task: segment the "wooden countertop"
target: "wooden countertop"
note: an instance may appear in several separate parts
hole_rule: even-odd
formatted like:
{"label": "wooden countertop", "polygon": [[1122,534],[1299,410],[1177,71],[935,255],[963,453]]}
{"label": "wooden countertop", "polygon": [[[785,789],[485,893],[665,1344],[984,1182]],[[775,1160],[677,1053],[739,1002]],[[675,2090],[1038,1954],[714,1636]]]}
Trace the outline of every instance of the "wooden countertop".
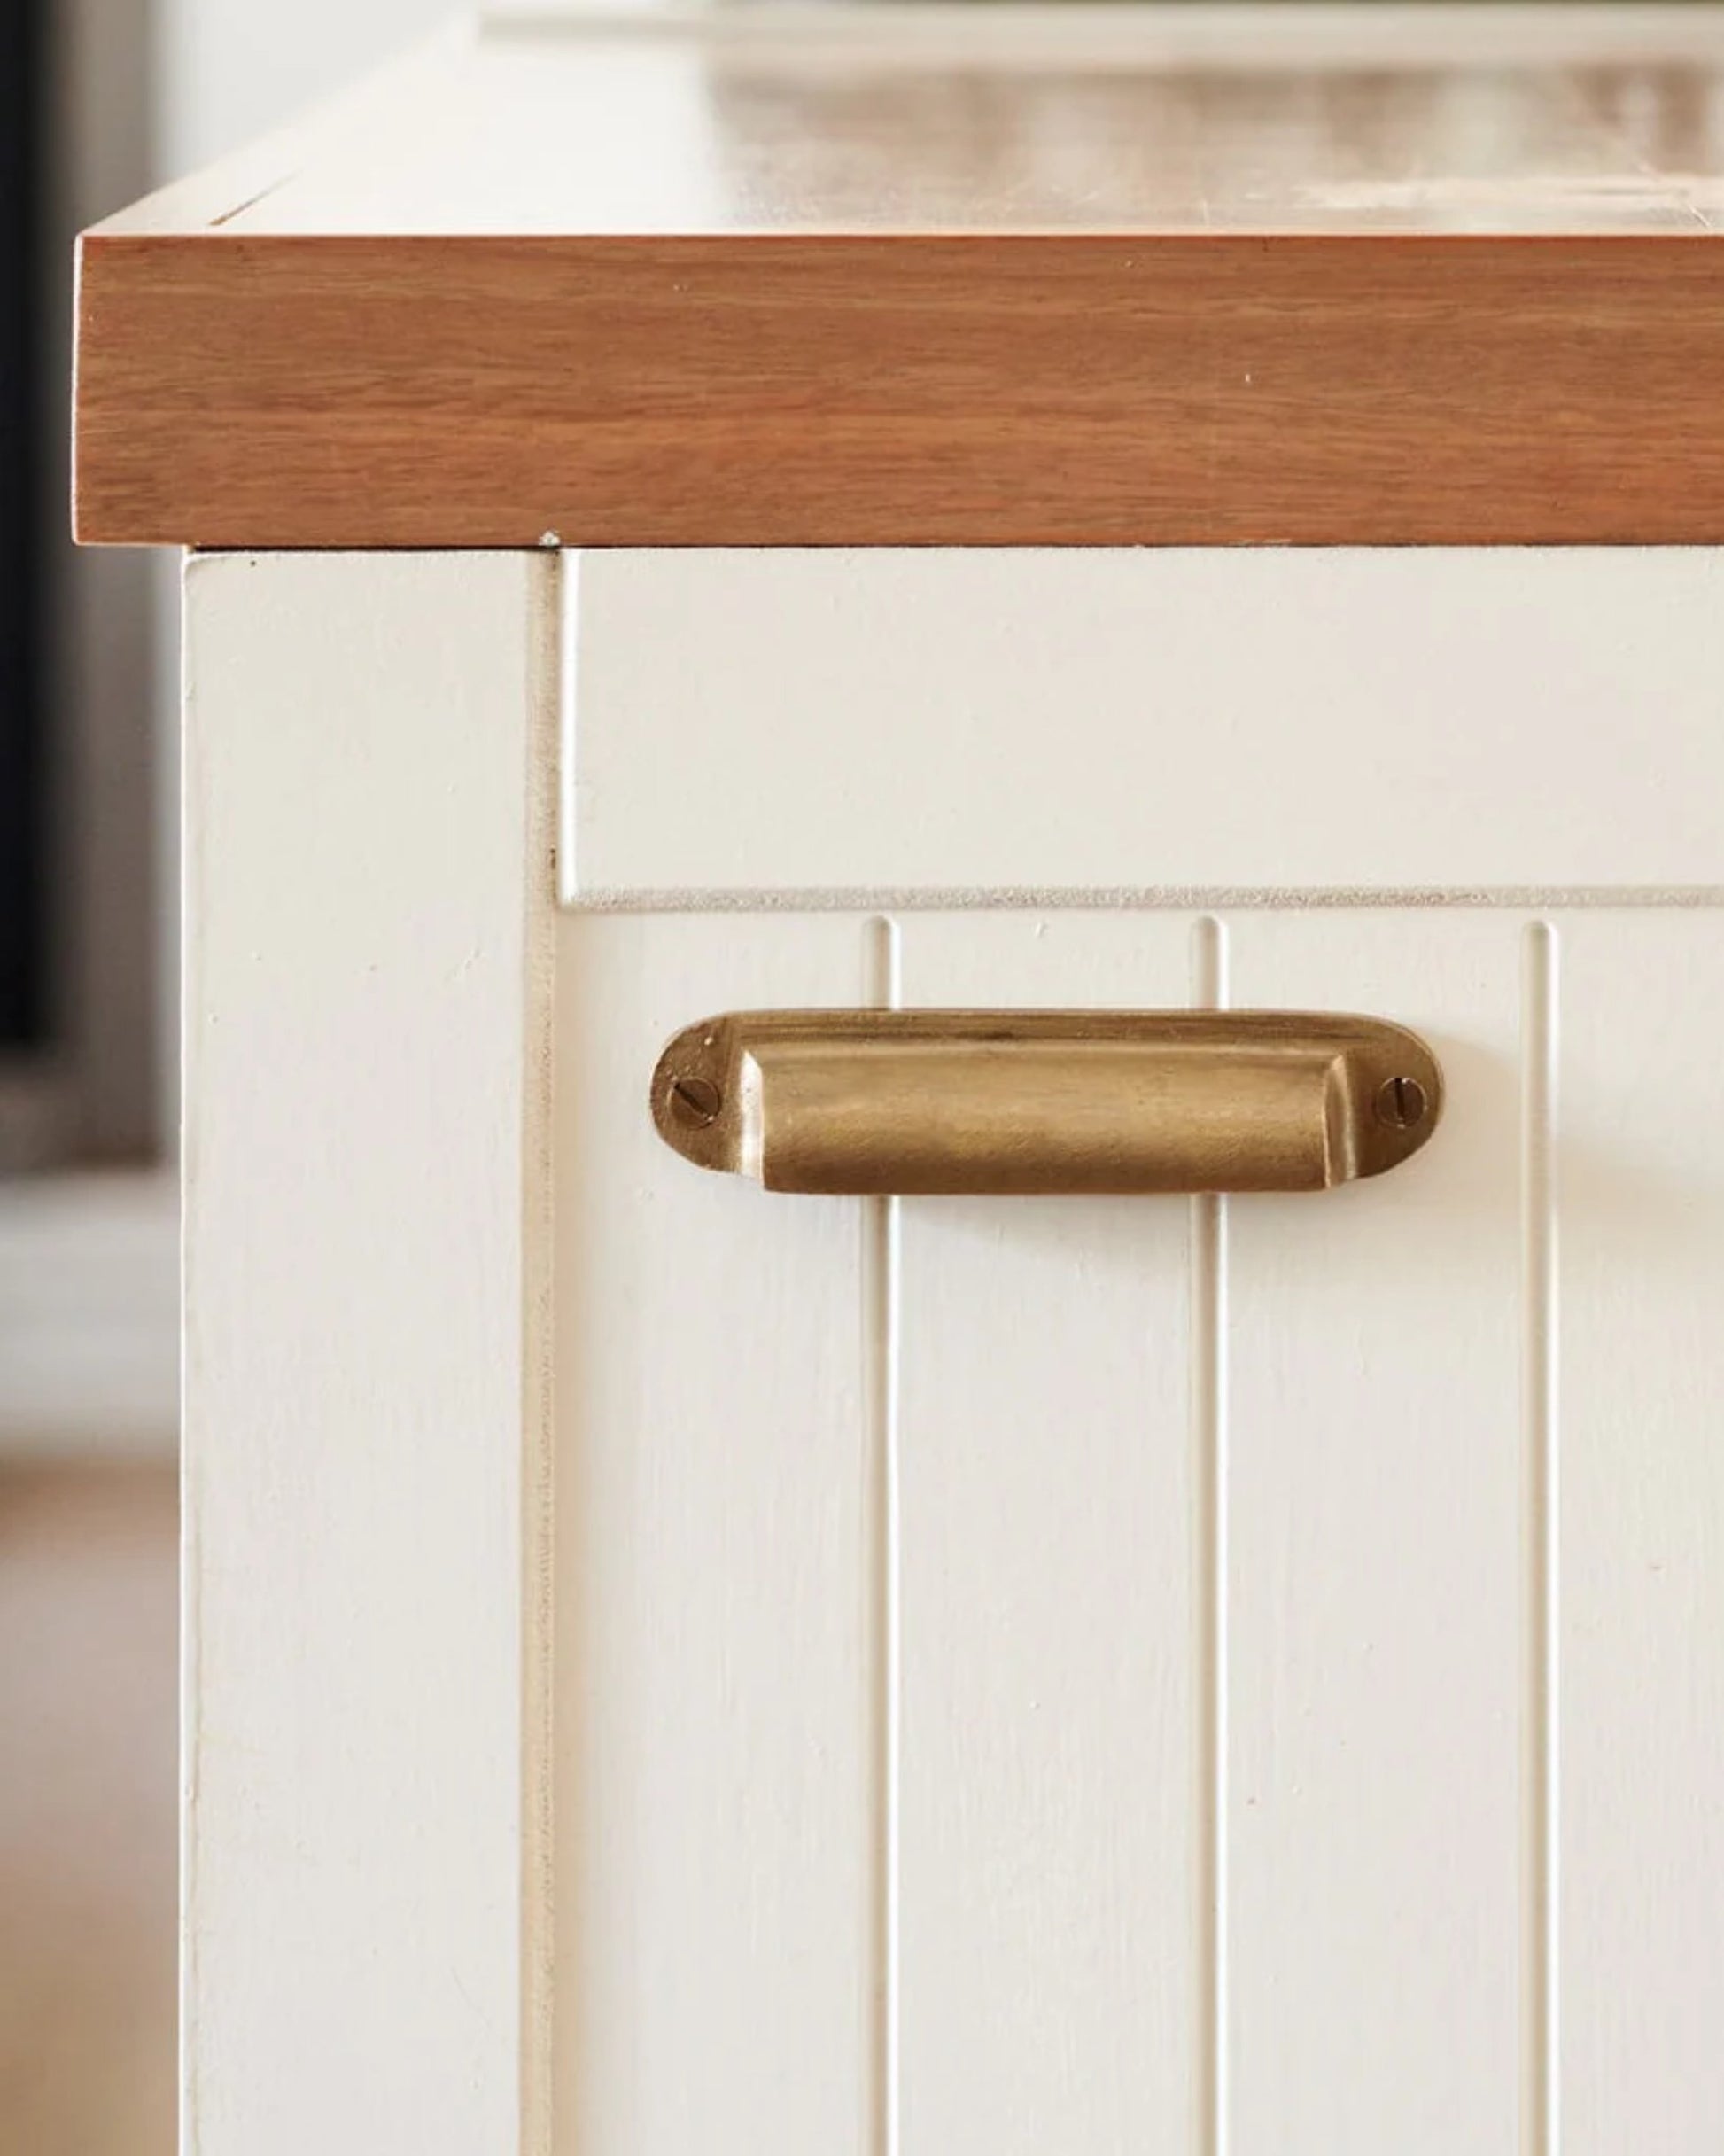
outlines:
{"label": "wooden countertop", "polygon": [[695,14],[513,12],[425,50],[298,129],[98,225],[81,242],[74,510],[83,540],[238,546],[1724,541],[1724,7],[818,5]]}

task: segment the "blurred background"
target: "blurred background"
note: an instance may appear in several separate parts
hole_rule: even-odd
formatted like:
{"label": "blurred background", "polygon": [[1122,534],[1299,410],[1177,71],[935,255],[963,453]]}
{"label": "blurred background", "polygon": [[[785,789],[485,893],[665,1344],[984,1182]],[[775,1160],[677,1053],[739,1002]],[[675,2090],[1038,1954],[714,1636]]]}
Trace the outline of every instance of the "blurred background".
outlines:
{"label": "blurred background", "polygon": [[169,2156],[175,2145],[176,1222],[175,619],[177,560],[74,551],[66,534],[72,237],[80,227],[264,130],[447,17],[447,0],[0,0],[0,2156]]}

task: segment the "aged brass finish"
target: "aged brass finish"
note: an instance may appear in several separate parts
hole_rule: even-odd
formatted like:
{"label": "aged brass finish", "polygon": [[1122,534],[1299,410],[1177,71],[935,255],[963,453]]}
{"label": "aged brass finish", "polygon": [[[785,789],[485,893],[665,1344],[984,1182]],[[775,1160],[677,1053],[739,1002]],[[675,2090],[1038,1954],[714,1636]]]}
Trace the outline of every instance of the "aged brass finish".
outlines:
{"label": "aged brass finish", "polygon": [[696,1165],[748,1175],[773,1191],[874,1195],[1314,1191],[1387,1171],[1424,1145],[1441,1114],[1442,1073],[1430,1048],[1413,1032],[1373,1017],[1280,1012],[901,1011],[866,1009],[734,1012],[687,1027],[665,1047],[652,1078],[652,1109],[660,1136]]}

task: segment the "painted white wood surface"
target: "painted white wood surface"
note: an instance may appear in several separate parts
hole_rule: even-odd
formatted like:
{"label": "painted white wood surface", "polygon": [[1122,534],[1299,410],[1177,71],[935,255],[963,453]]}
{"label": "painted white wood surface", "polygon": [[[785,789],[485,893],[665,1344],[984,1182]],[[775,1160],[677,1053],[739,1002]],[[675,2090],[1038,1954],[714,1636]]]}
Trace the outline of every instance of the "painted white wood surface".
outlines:
{"label": "painted white wood surface", "polygon": [[644,1081],[669,1033],[707,1009],[866,1001],[869,973],[866,922],[819,919],[566,922],[562,930],[558,1057],[557,2006],[558,2149],[584,2156],[749,2156],[776,2147],[858,2156],[874,2148],[876,1821],[872,1708],[877,1428],[866,1396],[864,1211],[858,1201],[782,1208],[737,1179],[683,1173],[645,1113]]}
{"label": "painted white wood surface", "polygon": [[1519,2132],[1522,1768],[1519,1074],[1522,943],[1518,922],[1501,913],[1243,914],[1229,921],[1231,999],[1239,1005],[1371,1010],[1415,1026],[1438,1050],[1448,1090],[1443,1126],[1413,1162],[1315,1205],[1276,1196],[1231,1202],[1228,1256],[1225,1887],[1228,2146],[1239,2156],[1325,2151],[1328,2156],[1509,2156],[1542,2147]]}
{"label": "painted white wood surface", "polygon": [[1598,2156],[1627,2147],[1687,2152],[1724,2146],[1724,2058],[1716,2038],[1724,2008],[1724,1148],[1709,1115],[1724,983],[1724,922],[1710,915],[1677,921],[1589,915],[1562,925],[1557,966],[1555,1203],[1558,1232],[1557,1437],[1552,1503],[1557,1628],[1555,1833],[1559,1885],[1555,1911],[1563,2156]]}
{"label": "painted white wood surface", "polygon": [[1232,1200],[1223,1235],[1204,1207],[1152,1201],[903,1201],[878,1239],[869,1206],[783,1199],[702,1177],[650,1139],[639,1096],[659,1039],[701,1008],[799,992],[811,1003],[880,994],[865,915],[564,919],[563,1169],[563,1631],[560,1872],[560,2149],[668,2148],[703,2107],[709,2143],[757,2144],[778,2117],[836,2147],[1189,2149],[1195,2156],[1711,2148],[1724,2105],[1710,2034],[1724,1987],[1713,1889],[1724,1807],[1724,1589],[1720,1586],[1712,1187],[1687,1125],[1648,1117],[1671,1055],[1698,1064],[1724,939],[1716,913],[1590,910],[1557,917],[1559,1025],[1545,926],[1511,908],[1311,912],[907,915],[896,923],[895,992],[903,1001],[1177,1002],[1202,1000],[1205,934],[1223,941],[1228,1000],[1377,1009],[1425,1030],[1450,1076],[1446,1127],[1406,1170],[1324,1198]]}
{"label": "painted white wood surface", "polygon": [[319,2145],[502,2156],[541,2144],[537,2069],[547,1885],[535,1828],[541,1708],[535,1521],[545,1408],[550,821],[534,775],[547,771],[552,560],[508,556],[366,557],[198,557],[187,569],[185,1333],[184,2147],[195,2156],[299,2156]]}
{"label": "painted white wood surface", "polygon": [[[1212,1992],[1204,1965],[1203,1858],[1210,1788],[1197,1618],[1208,1432],[1194,1416],[1189,1301],[1191,1206],[1179,1201],[919,1199],[901,1202],[897,1428],[901,1620],[899,1948],[903,2156],[1194,2148],[1207,2098],[1200,2062]],[[901,924],[900,987],[906,1004],[1169,1008],[1194,1000],[1192,923],[1165,916],[914,916]]]}
{"label": "painted white wood surface", "polygon": [[1318,549],[596,551],[569,586],[564,893],[581,904],[682,903],[708,894],[929,899],[1072,893],[1547,891],[1557,887],[1720,886],[1724,831],[1716,745],[1724,727],[1724,669],[1718,662],[1724,558],[1716,549]]}
{"label": "painted white wood surface", "polygon": [[[707,2142],[756,2145],[777,2119],[836,2147],[1165,2148],[1246,2156],[1621,2147],[1635,2119],[1666,2121],[1668,2147],[1708,2147],[1721,2086],[1710,2066],[1711,1861],[1724,1771],[1714,1732],[1710,1574],[1724,1488],[1705,1437],[1724,1357],[1704,1335],[1709,1277],[1623,1284],[1623,1170],[1663,1151],[1663,1193],[1705,1240],[1674,1135],[1614,1145],[1655,1051],[1623,1048],[1612,1012],[1637,996],[1658,1039],[1719,957],[1716,915],[1582,912],[1557,932],[1597,957],[1596,1019],[1577,1032],[1566,954],[1561,1103],[1595,1088],[1594,1123],[1549,1128],[1545,930],[1512,908],[1341,910],[902,916],[892,985],[903,1001],[1186,1002],[1224,971],[1229,1000],[1378,1009],[1426,1031],[1452,1083],[1446,1127],[1408,1169],[1323,1198],[1205,1203],[912,1200],[890,1208],[778,1198],[691,1170],[650,1136],[641,1091],[661,1039],[715,1004],[880,996],[866,915],[564,917],[558,1203],[562,1217],[559,2149],[669,2148],[702,2116]],[[1552,1292],[1587,1300],[1563,1335],[1589,1404],[1556,1512],[1555,1427],[1542,1361]],[[1541,1158],[1554,1144],[1567,1235],[1558,1279]]]}
{"label": "painted white wood surface", "polygon": [[[1635,2147],[1702,2156],[1724,2133],[1714,2030],[1723,2006],[1724,1465],[1717,1456],[1724,1188],[1704,1113],[1724,920],[1701,891],[1625,907],[1405,906],[1096,906],[943,912],[927,884],[889,928],[817,879],[821,911],[550,914],[551,557],[206,558],[191,570],[188,1068],[187,2120],[198,2156],[274,2156],[340,2130],[373,2146],[625,2156],[806,2147],[858,2156],[1163,2148],[1178,2156],[1608,2156]],[[1378,1182],[1306,1200],[875,1203],[777,1198],[688,1167],[652,1136],[645,1081],[663,1038],[703,1010],[754,1001],[1181,1002],[1371,1008],[1427,1031],[1450,1074],[1447,1124],[1418,1159]],[[1692,759],[1680,803],[1659,795],[1672,767],[1582,747],[1580,842],[1685,831],[1708,748],[1652,700],[1646,722]],[[913,836],[982,735],[961,703],[926,727],[894,828]],[[1425,811],[1461,842],[1458,801],[1389,758],[1348,782],[1414,844]],[[1565,813],[1551,706],[1526,708],[1551,767],[1508,884]],[[886,789],[840,759],[823,827],[841,849]],[[1716,573],[1697,555],[1641,597],[1624,648],[1650,651],[1665,595]],[[1050,759],[1040,818],[1001,826],[1001,844],[1068,844]],[[1501,697],[1454,706],[1468,757],[1504,731]],[[766,844],[746,759],[709,782]],[[557,1523],[546,1539],[545,1387],[555,1360]],[[1289,826],[1332,813],[1288,762],[1279,772]],[[662,736],[650,784],[673,822],[684,780]],[[1200,845],[1150,792],[1169,844]]]}

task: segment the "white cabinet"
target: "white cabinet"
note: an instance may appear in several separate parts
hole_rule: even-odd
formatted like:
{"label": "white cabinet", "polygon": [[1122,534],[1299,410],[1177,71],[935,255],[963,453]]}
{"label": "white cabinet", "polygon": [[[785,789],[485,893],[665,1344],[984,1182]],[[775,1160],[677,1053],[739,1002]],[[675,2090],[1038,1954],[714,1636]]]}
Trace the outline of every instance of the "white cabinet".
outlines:
{"label": "white cabinet", "polygon": [[[275,2156],[338,2119],[344,2145],[610,2156],[1192,2151],[1195,2156],[1617,2156],[1629,2147],[1705,2156],[1724,2139],[1724,1143],[1709,1112],[1724,969],[1715,870],[1720,749],[1713,553],[1374,554],[214,556],[190,569],[188,1998],[192,2147]],[[711,1011],[894,1003],[908,1007],[1293,1008],[1376,1013],[1417,1029],[1445,1066],[1443,1125],[1393,1173],[1316,1196],[791,1197],[690,1167],[655,1135],[647,1086],[664,1039]]]}
{"label": "white cabinet", "polygon": [[[82,539],[190,547],[187,677],[185,2143],[191,2156],[1712,2156],[1724,2147],[1724,1127],[1712,1111],[1724,974],[1724,427],[1719,383],[1724,7],[601,7],[510,0],[297,128],[96,227],[80,251],[74,498]],[[1404,1070],[1312,1086],[1304,1111],[1325,1173],[1363,1123],[1430,1137],[1390,1171],[1316,1194],[1037,1196],[774,1194],[679,1157],[653,1116],[735,1116],[652,1076],[666,1041],[715,1014],[892,1007],[1182,1012],[1183,1041],[1246,1009],[1365,1014],[1424,1036],[1446,1074],[1441,1126],[1418,1123]]]}

